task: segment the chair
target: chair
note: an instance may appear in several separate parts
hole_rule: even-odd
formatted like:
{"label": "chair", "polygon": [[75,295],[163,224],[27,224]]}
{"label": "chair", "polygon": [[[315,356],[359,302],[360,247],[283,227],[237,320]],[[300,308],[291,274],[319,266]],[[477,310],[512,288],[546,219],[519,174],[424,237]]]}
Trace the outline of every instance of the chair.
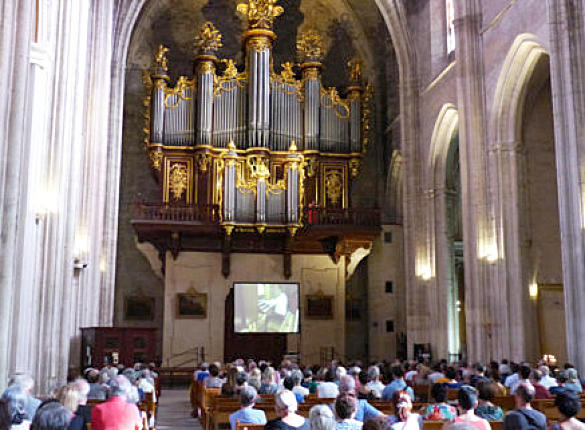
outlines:
{"label": "chair", "polygon": [[236,430],[263,430],[264,428],[264,424],[249,424],[237,422],[236,425]]}
{"label": "chair", "polygon": [[503,430],[504,428],[504,422],[502,421],[491,421],[490,424],[492,430]]}

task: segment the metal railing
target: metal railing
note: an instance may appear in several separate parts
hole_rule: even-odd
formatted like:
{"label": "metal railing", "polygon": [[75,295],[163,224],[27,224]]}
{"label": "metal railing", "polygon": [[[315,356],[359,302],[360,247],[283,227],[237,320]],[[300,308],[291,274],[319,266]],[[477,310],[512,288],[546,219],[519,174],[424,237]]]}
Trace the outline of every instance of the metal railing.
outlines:
{"label": "metal railing", "polygon": [[135,205],[134,216],[135,221],[136,220],[170,222],[209,223],[219,223],[219,206],[215,205],[183,206],[173,206],[161,204],[137,202]]}

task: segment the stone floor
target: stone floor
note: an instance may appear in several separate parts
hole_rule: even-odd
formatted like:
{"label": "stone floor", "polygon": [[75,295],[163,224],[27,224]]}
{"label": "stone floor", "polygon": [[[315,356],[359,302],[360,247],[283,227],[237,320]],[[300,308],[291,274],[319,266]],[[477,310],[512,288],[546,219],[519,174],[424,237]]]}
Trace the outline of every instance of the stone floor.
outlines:
{"label": "stone floor", "polygon": [[189,398],[189,391],[184,389],[168,390],[166,389],[162,391],[158,404],[157,419],[157,430],[177,429],[203,430],[199,420],[191,417],[191,408]]}

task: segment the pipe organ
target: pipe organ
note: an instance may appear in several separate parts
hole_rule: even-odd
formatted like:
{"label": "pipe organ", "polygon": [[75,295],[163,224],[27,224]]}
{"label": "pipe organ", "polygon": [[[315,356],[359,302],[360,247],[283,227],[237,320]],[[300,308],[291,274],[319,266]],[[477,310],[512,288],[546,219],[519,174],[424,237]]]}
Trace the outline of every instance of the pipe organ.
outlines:
{"label": "pipe organ", "polygon": [[361,64],[357,59],[350,62],[350,85],[341,96],[337,88],[324,88],[321,82],[323,50],[321,37],[313,31],[302,34],[297,42],[298,63],[285,62],[276,73],[273,63],[272,49],[276,39],[272,22],[285,11],[275,0],[248,0],[236,9],[248,20],[248,29],[242,34],[246,63],[239,65],[232,59],[220,59],[217,54],[222,45],[222,36],[211,22],[205,23],[195,38],[195,55],[194,76],[182,76],[172,83],[168,73],[167,48],[159,46],[151,72],[145,74],[146,98],[145,147],[162,186],[162,203],[170,208],[181,207],[204,208],[211,217],[222,225],[229,236],[234,230],[279,231],[295,232],[301,225],[307,208],[348,209],[351,182],[359,173],[361,161],[369,146],[371,86],[363,84]]}

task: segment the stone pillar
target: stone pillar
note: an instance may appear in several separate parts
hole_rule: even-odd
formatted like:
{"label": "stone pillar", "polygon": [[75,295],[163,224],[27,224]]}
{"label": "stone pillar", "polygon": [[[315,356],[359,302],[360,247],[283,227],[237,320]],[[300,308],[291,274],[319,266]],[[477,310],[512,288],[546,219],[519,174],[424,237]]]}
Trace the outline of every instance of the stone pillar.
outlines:
{"label": "stone pillar", "polygon": [[555,144],[558,178],[558,191],[562,245],[563,274],[569,359],[582,371],[585,367],[585,314],[582,310],[585,306],[585,195],[585,36],[584,23],[585,5],[583,0],[548,0],[551,43],[551,83],[554,117]]}
{"label": "stone pillar", "polygon": [[34,18],[32,2],[27,0],[17,0],[4,3],[1,9],[0,56],[0,95],[3,101],[0,105],[0,391],[5,388],[9,371],[8,365],[12,335],[12,306],[14,287],[17,276],[15,268],[18,257],[16,253],[19,230],[18,220],[22,201],[21,191],[26,171],[26,149],[23,145],[26,131],[23,126],[26,113],[26,87],[28,79],[30,45],[33,32]]}
{"label": "stone pillar", "polygon": [[489,355],[491,334],[489,318],[489,305],[486,298],[488,267],[480,258],[482,251],[493,239],[487,209],[487,188],[488,188],[485,146],[484,66],[480,31],[482,22],[480,6],[476,0],[467,0],[460,3],[459,15],[455,22],[457,39],[457,79],[459,118],[460,155],[465,269],[465,298],[468,359],[472,361],[484,361]]}

